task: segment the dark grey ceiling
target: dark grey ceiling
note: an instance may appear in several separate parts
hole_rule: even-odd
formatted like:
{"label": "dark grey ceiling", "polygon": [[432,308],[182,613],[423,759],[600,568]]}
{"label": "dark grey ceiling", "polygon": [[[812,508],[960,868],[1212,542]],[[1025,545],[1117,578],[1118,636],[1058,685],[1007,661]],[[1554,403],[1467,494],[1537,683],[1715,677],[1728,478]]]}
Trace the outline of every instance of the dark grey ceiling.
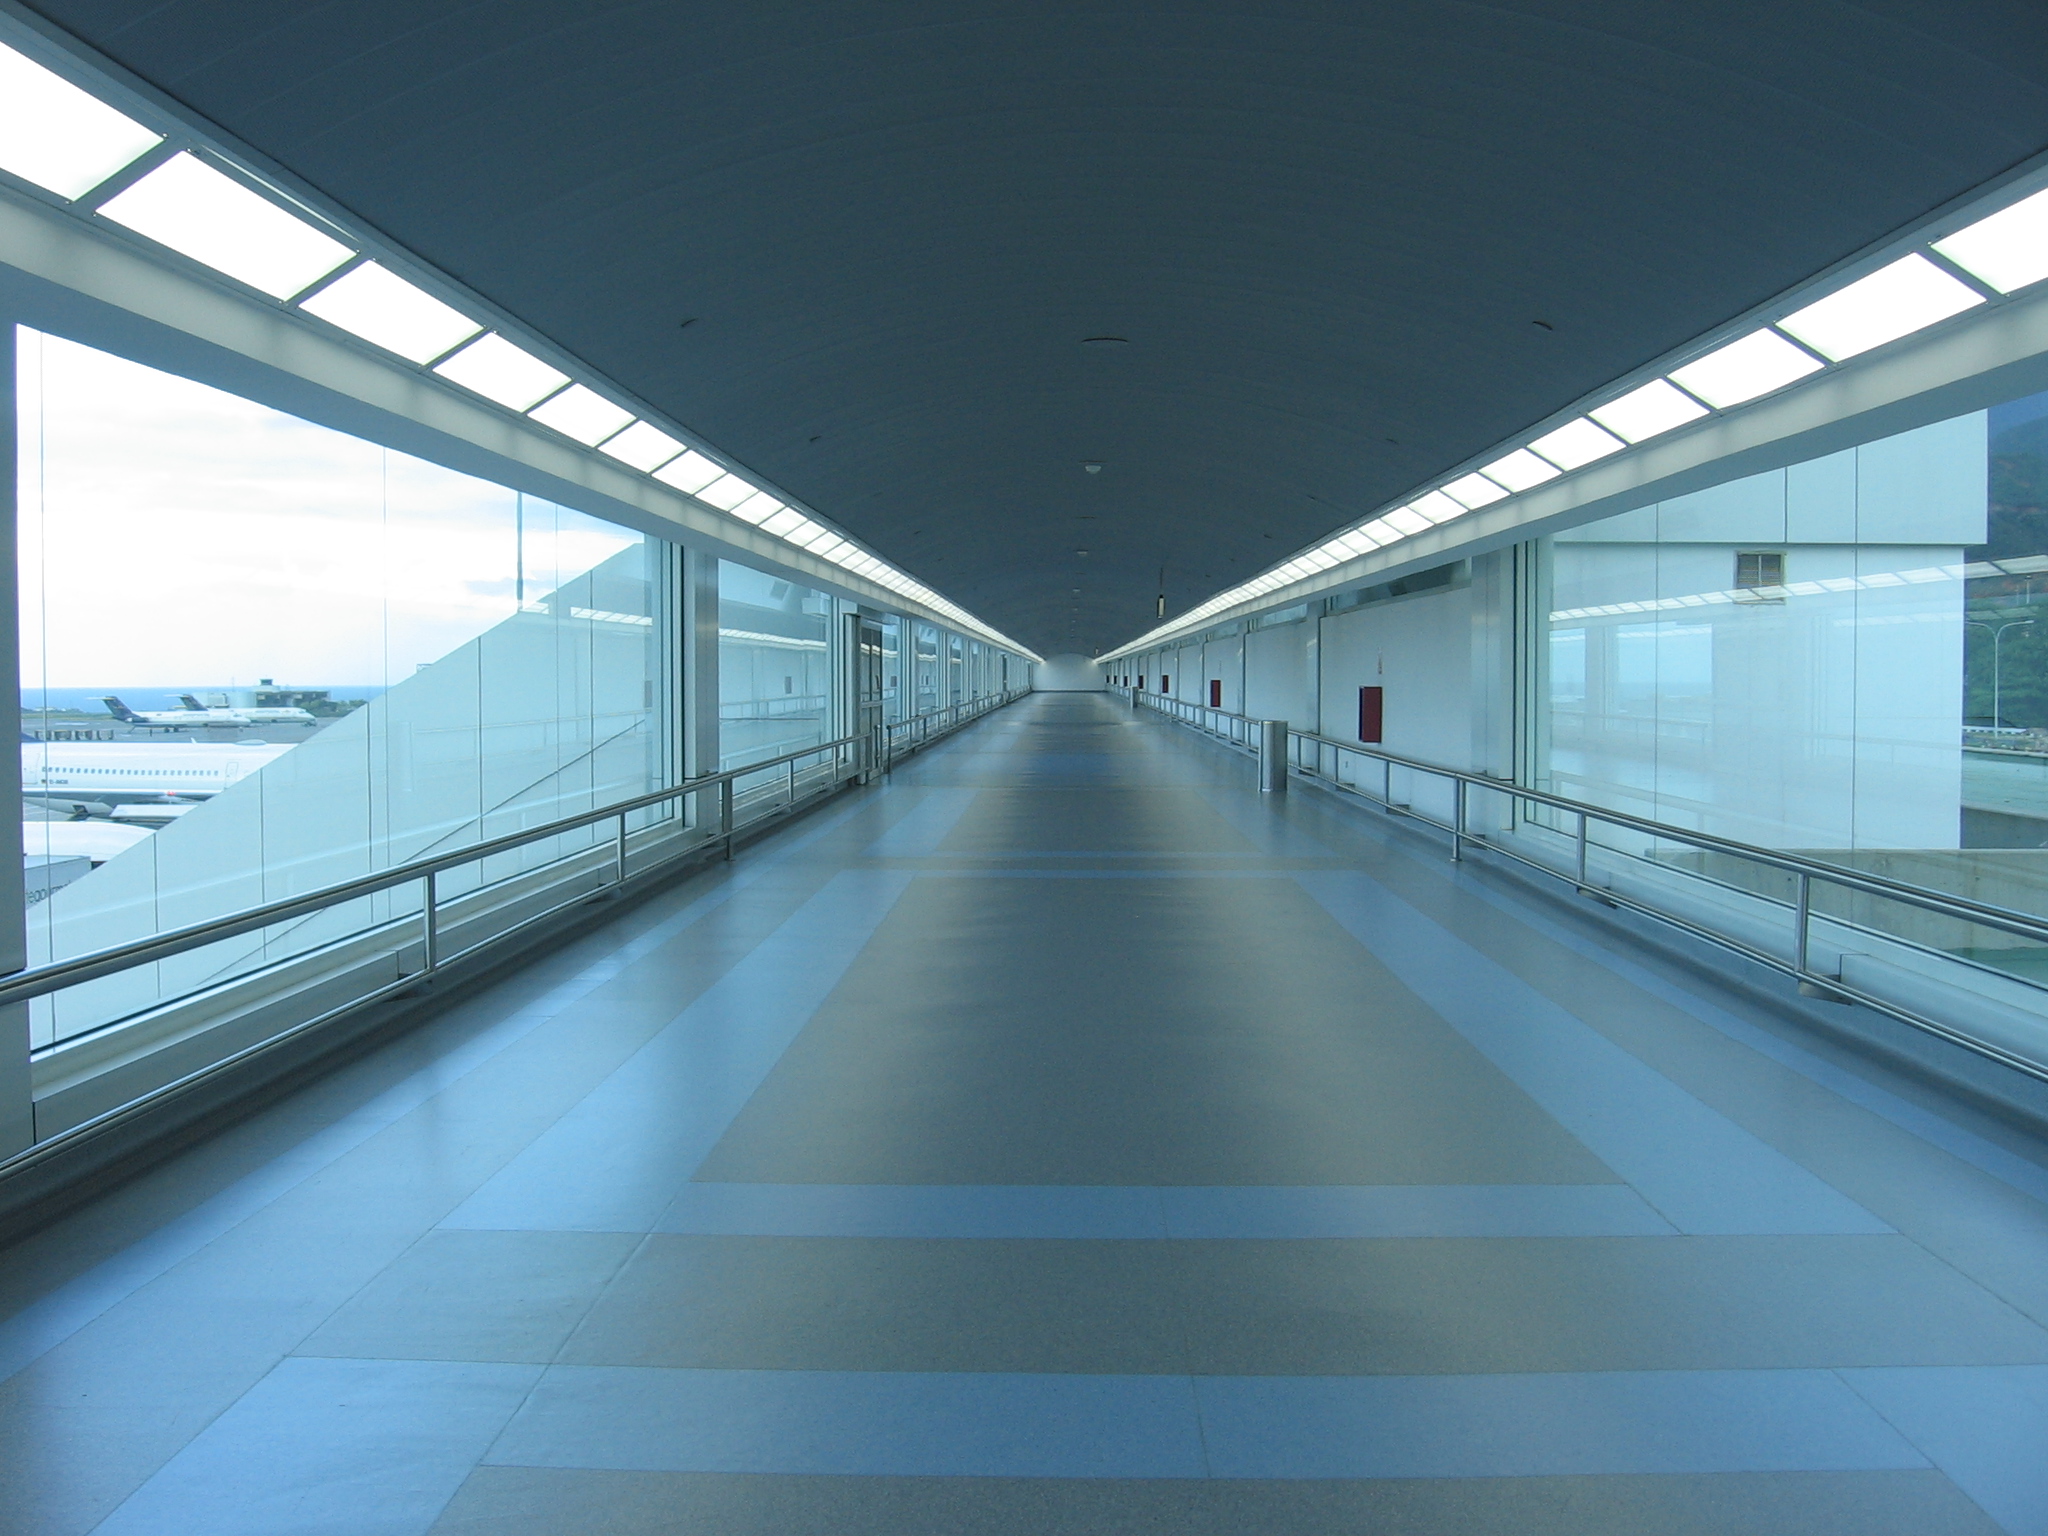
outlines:
{"label": "dark grey ceiling", "polygon": [[616,0],[40,0],[40,11],[710,439],[993,623],[1044,652],[1110,647],[1149,625],[1162,567],[1169,611],[1185,607],[2048,146],[2048,5],[2038,0],[1432,0],[1154,4],[901,0],[620,3]]}

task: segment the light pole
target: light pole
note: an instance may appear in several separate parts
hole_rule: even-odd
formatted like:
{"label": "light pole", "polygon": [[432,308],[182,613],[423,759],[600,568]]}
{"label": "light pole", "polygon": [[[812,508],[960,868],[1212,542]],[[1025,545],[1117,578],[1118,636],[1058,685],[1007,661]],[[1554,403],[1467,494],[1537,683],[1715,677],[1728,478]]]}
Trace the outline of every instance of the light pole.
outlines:
{"label": "light pole", "polygon": [[2037,622],[2031,619],[2008,620],[1995,626],[1985,621],[1966,621],[1967,626],[1985,628],[1993,633],[1994,654],[1993,659],[1993,728],[2002,727],[2000,683],[2000,649],[2003,633],[2010,628],[2028,626]]}

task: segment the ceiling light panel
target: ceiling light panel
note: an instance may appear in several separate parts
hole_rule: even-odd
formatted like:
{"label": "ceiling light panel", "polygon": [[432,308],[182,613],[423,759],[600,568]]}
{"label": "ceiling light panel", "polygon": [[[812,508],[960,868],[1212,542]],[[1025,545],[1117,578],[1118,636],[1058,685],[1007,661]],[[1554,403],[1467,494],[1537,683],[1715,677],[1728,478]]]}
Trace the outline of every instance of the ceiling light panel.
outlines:
{"label": "ceiling light panel", "polygon": [[634,420],[631,413],[583,385],[572,384],[528,413],[530,419],[541,423],[586,446],[595,446]]}
{"label": "ceiling light panel", "polygon": [[785,508],[783,503],[764,492],[756,491],[754,495],[747,498],[728,509],[733,515],[760,526]]}
{"label": "ceiling light panel", "polygon": [[502,406],[523,413],[567,383],[569,375],[538,359],[496,333],[485,335],[435,366],[434,372]]}
{"label": "ceiling light panel", "polygon": [[1586,418],[1579,418],[1533,440],[1529,448],[1563,470],[1575,470],[1621,450],[1627,446],[1623,440]]}
{"label": "ceiling light panel", "polygon": [[1557,466],[1523,448],[1481,467],[1481,473],[1512,492],[1520,492],[1532,488],[1558,476],[1560,472]]}
{"label": "ceiling light panel", "polygon": [[435,298],[375,262],[367,262],[347,272],[303,301],[300,309],[416,364],[426,364],[479,333],[483,327],[466,315]]}
{"label": "ceiling light panel", "polygon": [[77,198],[163,141],[162,136],[140,125],[84,90],[5,45],[0,45],[0,168],[65,199]]}
{"label": "ceiling light panel", "polygon": [[763,531],[775,537],[782,537],[801,525],[805,522],[804,516],[793,509],[784,507],[763,521],[760,525]]}
{"label": "ceiling light panel", "polygon": [[1465,509],[1476,509],[1505,498],[1510,493],[1505,489],[1480,473],[1471,473],[1443,486],[1443,492]]}
{"label": "ceiling light panel", "polygon": [[688,494],[695,494],[727,472],[720,466],[695,450],[691,450],[654,472],[654,477]]}
{"label": "ceiling light panel", "polygon": [[185,151],[171,158],[102,205],[98,211],[106,217],[192,259],[278,299],[286,299],[327,275],[355,253],[347,246],[247,186]]}
{"label": "ceiling light panel", "polygon": [[644,472],[649,472],[683,452],[684,445],[650,423],[640,420],[602,443],[601,452]]}
{"label": "ceiling light panel", "polygon": [[1405,536],[1411,536],[1425,531],[1433,524],[1412,507],[1403,507],[1387,513],[1382,520],[1390,527]]}
{"label": "ceiling light panel", "polygon": [[[1465,514],[1468,509],[1465,505],[1441,491],[1435,491],[1419,499],[1404,510],[1420,517],[1426,524],[1437,525],[1450,521]],[[1395,515],[1390,513],[1387,518],[1392,519]]]}
{"label": "ceiling light panel", "polygon": [[1756,331],[1672,372],[1671,378],[1685,390],[1719,409],[1729,408],[1760,397],[1817,371],[1825,365],[1818,359],[1770,329]]}
{"label": "ceiling light panel", "polygon": [[1985,302],[1983,296],[1918,253],[1913,253],[1783,318],[1777,327],[1829,358],[1838,362],[1902,337]]}
{"label": "ceiling light panel", "polygon": [[1932,245],[1938,253],[2002,293],[2009,293],[2048,277],[2048,191],[2039,192]]}
{"label": "ceiling light panel", "polygon": [[736,476],[728,474],[696,492],[698,499],[722,510],[729,510],[757,493],[756,488],[746,481]]}
{"label": "ceiling light panel", "polygon": [[1665,380],[1657,379],[1589,413],[1595,422],[1630,444],[1642,442],[1707,415],[1706,408]]}

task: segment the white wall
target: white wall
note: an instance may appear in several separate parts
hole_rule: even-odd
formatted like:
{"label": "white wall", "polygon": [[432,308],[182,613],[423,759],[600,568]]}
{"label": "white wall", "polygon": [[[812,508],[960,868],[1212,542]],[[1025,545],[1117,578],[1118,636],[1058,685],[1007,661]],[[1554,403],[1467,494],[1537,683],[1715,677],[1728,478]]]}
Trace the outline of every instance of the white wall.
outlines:
{"label": "white wall", "polygon": [[1077,653],[1050,656],[1035,670],[1034,687],[1036,691],[1097,691],[1103,687],[1101,670],[1093,660]]}
{"label": "white wall", "polygon": [[[1377,604],[1325,618],[1321,624],[1321,734],[1332,739],[1357,741],[1359,688],[1377,685],[1383,689],[1383,749],[1393,754],[1457,768],[1471,767],[1473,626],[1472,588],[1458,587]],[[1395,773],[1392,797],[1441,818],[1450,815],[1455,791],[1444,781]],[[1367,770],[1367,782],[1378,784],[1379,771]]]}
{"label": "white wall", "polygon": [[1241,712],[1258,719],[1281,719],[1298,729],[1306,729],[1315,717],[1313,701],[1315,696],[1314,658],[1308,640],[1314,630],[1309,620],[1254,630],[1244,637],[1245,703]]}

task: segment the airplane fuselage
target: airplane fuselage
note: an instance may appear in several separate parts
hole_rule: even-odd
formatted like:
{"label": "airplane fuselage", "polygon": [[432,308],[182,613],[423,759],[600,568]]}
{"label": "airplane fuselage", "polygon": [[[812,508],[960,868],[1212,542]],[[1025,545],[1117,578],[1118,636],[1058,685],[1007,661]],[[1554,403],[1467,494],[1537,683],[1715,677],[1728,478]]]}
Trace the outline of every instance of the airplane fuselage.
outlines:
{"label": "airplane fuselage", "polygon": [[215,795],[292,749],[287,745],[216,745],[179,741],[158,743],[22,742],[21,747],[23,794],[35,798],[116,804],[175,799],[203,799]]}

